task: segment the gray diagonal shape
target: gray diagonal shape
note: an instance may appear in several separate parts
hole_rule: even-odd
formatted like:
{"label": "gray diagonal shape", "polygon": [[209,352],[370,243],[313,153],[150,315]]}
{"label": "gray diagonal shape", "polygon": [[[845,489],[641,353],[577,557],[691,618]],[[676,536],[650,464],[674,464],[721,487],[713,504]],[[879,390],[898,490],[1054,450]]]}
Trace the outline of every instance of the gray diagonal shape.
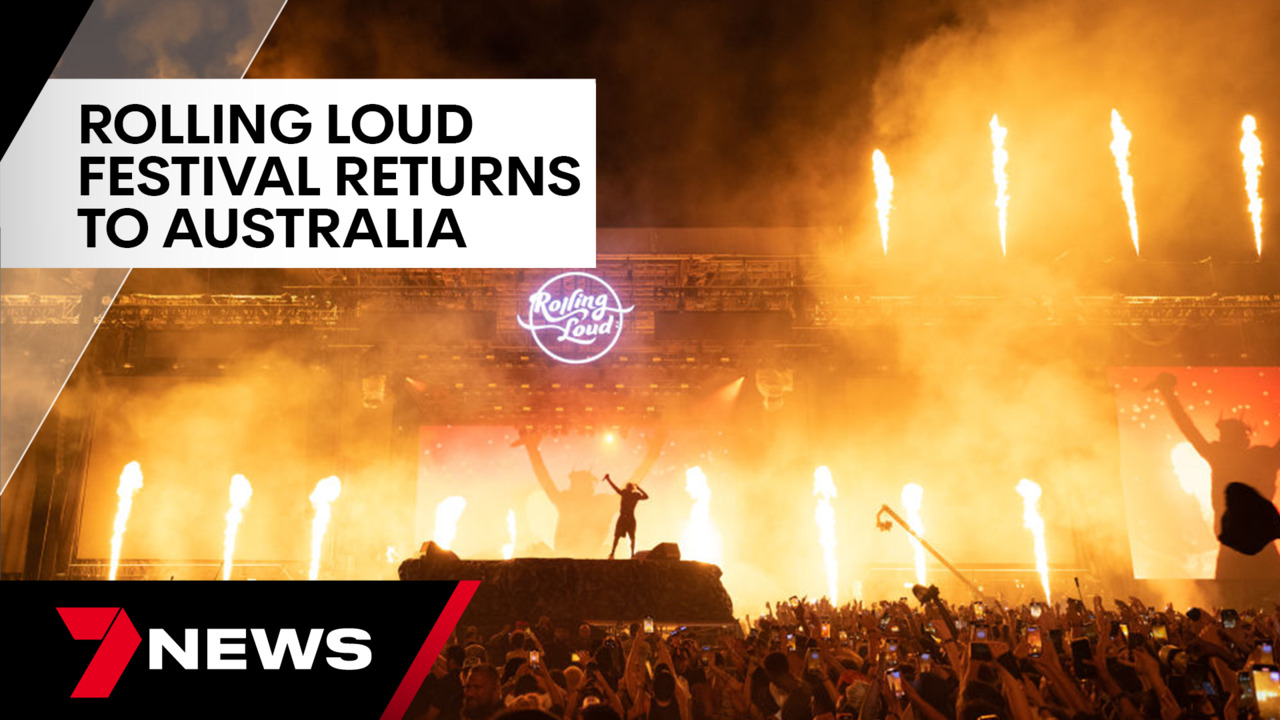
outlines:
{"label": "gray diagonal shape", "polygon": [[[126,269],[49,270],[8,268],[0,276],[0,477],[4,494],[19,465],[130,272]],[[242,78],[283,9],[287,0],[95,0],[52,74],[60,78],[145,78],[149,77]],[[25,531],[31,511],[31,493],[7,493],[0,509],[2,563],[7,573],[19,568],[26,543]]]}

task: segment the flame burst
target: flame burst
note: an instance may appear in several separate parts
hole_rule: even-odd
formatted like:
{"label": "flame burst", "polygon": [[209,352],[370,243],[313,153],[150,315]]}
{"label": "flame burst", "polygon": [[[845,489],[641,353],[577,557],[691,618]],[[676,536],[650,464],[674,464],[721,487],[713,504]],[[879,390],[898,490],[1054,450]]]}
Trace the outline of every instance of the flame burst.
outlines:
{"label": "flame burst", "polygon": [[123,537],[131,510],[133,502],[133,496],[143,485],[143,477],[138,461],[132,461],[125,466],[119,478],[117,493],[119,499],[117,511],[114,522],[111,544],[111,555],[109,571],[109,580],[116,580]]}
{"label": "flame burst", "polygon": [[341,490],[341,482],[337,476],[329,476],[318,482],[316,488],[309,497],[315,511],[312,526],[311,551],[311,561],[309,573],[309,579],[315,581],[318,577],[323,540],[331,517],[331,505],[337,498]]}
{"label": "flame burst", "polygon": [[513,509],[509,509],[507,515],[507,528],[510,541],[502,546],[502,556],[504,560],[513,559],[516,545],[516,516]]}
{"label": "flame burst", "polygon": [[876,208],[878,212],[879,224],[882,240],[883,253],[887,256],[890,211],[892,207],[892,197],[894,186],[894,181],[884,153],[877,149],[873,153],[873,163],[874,179],[877,192]]}
{"label": "flame burst", "polygon": [[828,585],[828,597],[833,605],[838,605],[837,593],[838,583],[838,566],[836,556],[837,547],[834,512],[829,499],[836,497],[837,493],[830,470],[827,466],[819,466],[814,473],[814,485],[813,494],[818,497],[815,513],[815,521],[819,529],[819,542],[823,549],[823,556]]}
{"label": "flame burst", "polygon": [[[903,487],[901,498],[906,510],[906,518],[912,531],[920,536],[924,536],[925,531],[920,513],[924,491],[920,484],[910,483]],[[909,539],[913,545],[916,574],[916,583],[927,586],[927,578],[925,552],[923,546],[914,536]]]}
{"label": "flame burst", "polygon": [[226,514],[226,527],[224,539],[223,580],[230,580],[233,564],[233,560],[237,530],[243,518],[242,510],[247,506],[252,494],[252,488],[246,477],[240,474],[235,474],[231,480],[230,489],[230,508]]}
{"label": "flame burst", "polygon": [[1031,531],[1034,537],[1034,549],[1037,570],[1040,576],[1045,595],[1046,603],[1051,604],[1048,568],[1047,553],[1045,542],[1045,523],[1038,510],[1037,506],[1042,494],[1042,490],[1038,484],[1026,478],[1020,480],[1016,487],[1018,493],[1022,496],[1024,503],[1024,526]]}
{"label": "flame burst", "polygon": [[1256,249],[1260,258],[1262,250],[1262,200],[1259,194],[1260,169],[1263,165],[1260,139],[1256,135],[1257,124],[1253,115],[1245,115],[1242,123],[1243,135],[1240,146],[1243,157],[1243,166],[1245,177],[1246,190],[1249,200],[1248,208],[1252,219]]}
{"label": "flame burst", "polygon": [[437,546],[445,550],[451,550],[451,546],[456,536],[458,523],[461,515],[466,508],[467,502],[465,498],[458,496],[450,496],[437,505],[435,529],[433,539]]}
{"label": "flame burst", "polygon": [[720,538],[710,519],[709,508],[711,495],[706,476],[700,467],[695,466],[686,470],[686,490],[694,502],[680,542],[683,559],[712,563],[719,563],[721,559],[721,545]]}
{"label": "flame burst", "polygon": [[1211,467],[1189,442],[1184,441],[1176,444],[1170,454],[1170,460],[1181,490],[1194,498],[1200,509],[1201,516],[1208,528],[1213,529],[1215,524],[1215,516],[1212,504],[1212,474]]}
{"label": "flame burst", "polygon": [[1135,254],[1139,254],[1139,239],[1134,196],[1134,184],[1129,169],[1129,146],[1132,135],[1124,124],[1118,111],[1113,108],[1111,118],[1111,125],[1113,133],[1113,140],[1110,146],[1116,162],[1122,191],[1122,196],[1127,210],[1132,241],[1135,249]]}
{"label": "flame burst", "polygon": [[1008,191],[1008,178],[1006,170],[1009,156],[1004,147],[1004,142],[1009,131],[1000,125],[997,115],[993,115],[990,125],[993,148],[993,169],[994,179],[997,191],[995,205],[998,209],[998,216],[1002,254],[1007,256],[1007,213],[1009,200]]}

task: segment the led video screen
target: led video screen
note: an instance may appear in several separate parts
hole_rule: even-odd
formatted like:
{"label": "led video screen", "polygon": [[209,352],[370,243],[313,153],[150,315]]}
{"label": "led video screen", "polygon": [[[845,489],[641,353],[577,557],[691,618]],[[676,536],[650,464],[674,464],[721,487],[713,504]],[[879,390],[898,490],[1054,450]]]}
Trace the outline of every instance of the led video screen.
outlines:
{"label": "led video screen", "polygon": [[1280,450],[1280,367],[1120,367],[1111,369],[1120,435],[1121,471],[1134,572],[1136,578],[1245,579],[1280,578],[1280,554],[1274,541],[1252,556],[1219,543],[1227,485],[1239,482],[1254,488],[1261,497],[1275,503]]}

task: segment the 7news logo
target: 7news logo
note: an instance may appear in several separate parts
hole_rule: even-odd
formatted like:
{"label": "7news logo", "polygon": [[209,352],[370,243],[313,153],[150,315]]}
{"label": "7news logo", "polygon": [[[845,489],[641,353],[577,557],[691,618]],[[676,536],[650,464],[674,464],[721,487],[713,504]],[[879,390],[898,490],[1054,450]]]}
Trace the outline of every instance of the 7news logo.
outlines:
{"label": "7news logo", "polygon": [[[181,643],[164,629],[148,629],[148,670],[164,670],[166,656],[184,670],[249,670],[246,638],[250,639],[260,667],[268,671],[286,668],[286,657],[294,670],[310,670],[314,666],[322,644],[327,651],[324,663],[336,670],[363,670],[371,665],[370,633],[360,628],[308,629],[305,644],[296,628],[283,628],[271,633],[264,628],[183,628]],[[102,641],[72,693],[71,698],[108,698],[142,642],[142,637],[122,607],[58,607],[57,611],[74,640]],[[201,653],[201,634],[205,652]]]}

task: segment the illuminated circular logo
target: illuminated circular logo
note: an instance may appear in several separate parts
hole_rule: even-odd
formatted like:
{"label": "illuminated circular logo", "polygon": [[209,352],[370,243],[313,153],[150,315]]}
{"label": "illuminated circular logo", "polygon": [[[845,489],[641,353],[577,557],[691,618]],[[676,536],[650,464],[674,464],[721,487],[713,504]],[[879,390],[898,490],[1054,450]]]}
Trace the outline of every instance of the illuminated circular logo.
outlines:
{"label": "illuminated circular logo", "polygon": [[596,360],[609,352],[621,336],[625,317],[634,307],[623,307],[618,295],[608,283],[592,274],[576,271],[563,273],[548,280],[535,292],[529,296],[527,313],[516,318],[520,326],[529,331],[540,348],[549,356],[564,363],[583,364]]}

